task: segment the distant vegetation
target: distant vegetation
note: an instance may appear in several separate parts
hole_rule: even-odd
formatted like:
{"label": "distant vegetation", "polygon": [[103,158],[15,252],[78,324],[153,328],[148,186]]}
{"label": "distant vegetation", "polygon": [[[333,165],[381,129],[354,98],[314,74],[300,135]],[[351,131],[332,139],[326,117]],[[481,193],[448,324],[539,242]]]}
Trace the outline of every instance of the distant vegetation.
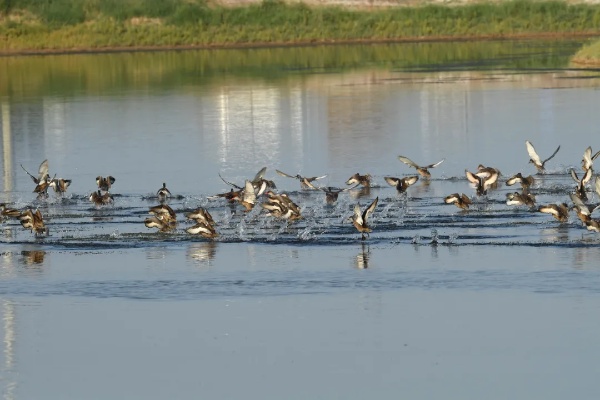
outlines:
{"label": "distant vegetation", "polygon": [[0,0],[0,51],[11,52],[26,50],[92,50],[114,48],[197,46],[240,46],[245,45],[321,43],[351,41],[497,37],[512,37],[547,34],[600,34],[600,5],[586,4],[570,4],[556,1],[507,1],[456,6],[427,5],[422,7],[399,7],[371,10],[356,10],[324,6],[310,6],[300,3],[288,4],[275,0],[244,6],[224,7],[206,0]]}
{"label": "distant vegetation", "polygon": [[598,67],[600,67],[600,41],[596,41],[584,47],[579,51],[578,51],[572,59],[573,62],[578,64],[591,65]]}

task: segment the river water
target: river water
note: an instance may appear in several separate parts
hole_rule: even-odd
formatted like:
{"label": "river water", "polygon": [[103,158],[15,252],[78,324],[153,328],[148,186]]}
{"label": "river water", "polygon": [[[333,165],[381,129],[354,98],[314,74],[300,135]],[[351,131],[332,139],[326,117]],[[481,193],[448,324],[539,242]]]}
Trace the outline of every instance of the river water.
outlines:
{"label": "river water", "polygon": [[[570,66],[569,58],[586,40],[438,43],[20,57],[0,58],[0,90],[3,159],[0,201],[16,209],[39,208],[49,229],[48,237],[37,238],[12,218],[0,224],[0,301],[1,325],[0,382],[4,399],[63,398],[346,398],[533,398],[596,397],[600,295],[600,237],[584,229],[573,211],[565,224],[525,206],[507,206],[506,195],[521,189],[504,185],[512,174],[534,175],[537,205],[567,202],[575,186],[570,169],[582,177],[581,159],[586,146],[600,151],[600,73]],[[299,205],[304,218],[294,223],[272,218],[259,206],[250,211],[211,196],[231,190],[219,176],[240,186],[265,166],[267,178]],[[327,176],[315,184],[343,188],[355,172],[372,175],[372,188],[342,191],[335,205],[326,204],[323,191],[301,189],[299,181],[277,175],[276,168],[292,175]],[[164,181],[174,196],[168,202],[179,218],[175,231],[162,234],[143,225]],[[34,174],[46,158],[51,176],[73,180],[67,194],[36,198],[34,184],[21,167]],[[213,214],[219,235],[214,241],[190,235],[184,213],[202,206]],[[422,165],[446,160],[402,194],[386,183],[384,176],[407,177],[416,171],[398,160],[400,154]],[[479,197],[465,177],[465,170],[475,171],[480,163],[501,170],[498,187]],[[364,241],[349,221],[356,203],[364,207],[379,198],[370,222],[374,231]],[[99,176],[115,176],[113,205],[98,208],[88,200]],[[529,161],[524,141],[531,141],[543,160],[560,148],[541,176]],[[445,195],[465,192],[474,202],[467,212],[443,203]],[[592,183],[588,187],[589,202],[599,202]]]}

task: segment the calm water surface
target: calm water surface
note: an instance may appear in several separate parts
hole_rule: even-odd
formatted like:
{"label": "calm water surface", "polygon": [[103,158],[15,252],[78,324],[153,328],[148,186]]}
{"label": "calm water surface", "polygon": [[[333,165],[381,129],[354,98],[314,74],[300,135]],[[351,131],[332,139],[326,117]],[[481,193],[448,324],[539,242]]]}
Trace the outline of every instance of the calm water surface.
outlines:
{"label": "calm water surface", "polygon": [[[503,183],[516,172],[535,174],[524,145],[530,139],[543,159],[562,146],[533,187],[538,204],[567,202],[575,184],[568,171],[574,168],[581,177],[580,159],[586,146],[600,151],[600,73],[570,67],[569,58],[585,41],[455,43],[0,58],[0,95],[2,128],[0,201],[16,208],[39,207],[46,219],[51,235],[38,239],[10,218],[0,224],[0,297],[2,350],[0,356],[2,395],[7,399],[56,398],[325,398],[499,398],[596,398],[598,310],[600,306],[600,237],[585,230],[574,214],[562,225],[548,215],[505,205],[506,194],[518,190]],[[266,165],[266,176],[301,207],[304,219],[291,224],[266,216],[258,206],[249,213],[208,197],[231,189],[218,176],[241,185]],[[341,187],[356,172],[372,174],[374,185],[369,191],[356,189],[341,193],[336,205],[326,205],[323,192],[301,190],[298,181],[278,176],[274,169],[311,176],[328,174],[321,185]],[[178,215],[178,230],[166,235],[143,226],[163,181],[176,196],[168,202]],[[43,159],[49,159],[50,174],[73,180],[68,195],[36,199],[32,182],[19,165],[34,173]],[[384,176],[412,176],[416,171],[397,160],[401,154],[423,165],[445,159],[428,181],[420,180],[403,195],[386,184]],[[219,238],[212,242],[186,234],[184,213],[202,205],[216,219]],[[464,177],[465,169],[474,171],[480,163],[502,171],[500,187],[479,198]],[[372,217],[373,234],[364,242],[348,220],[355,204],[367,205],[377,196],[380,201]],[[114,206],[99,209],[88,201],[98,175],[114,175]],[[467,212],[442,202],[445,195],[461,191],[474,198],[475,205]],[[590,201],[599,201],[591,186]]]}

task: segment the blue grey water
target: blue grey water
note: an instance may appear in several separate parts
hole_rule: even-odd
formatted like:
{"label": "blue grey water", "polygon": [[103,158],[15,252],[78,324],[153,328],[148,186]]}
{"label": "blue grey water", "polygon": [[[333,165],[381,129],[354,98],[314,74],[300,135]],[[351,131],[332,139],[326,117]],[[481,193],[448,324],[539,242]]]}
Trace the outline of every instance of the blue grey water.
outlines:
{"label": "blue grey water", "polygon": [[[18,209],[39,208],[48,222],[50,236],[38,239],[12,218],[0,222],[0,385],[3,399],[43,399],[284,398],[371,398],[530,399],[597,398],[600,391],[595,383],[599,372],[600,236],[585,229],[573,212],[565,224],[525,207],[506,206],[506,194],[518,190],[503,183],[516,172],[535,174],[524,144],[530,139],[543,159],[562,147],[532,188],[538,204],[568,202],[575,185],[569,170],[580,172],[584,148],[600,149],[600,74],[569,65],[569,58],[585,40],[574,41],[413,44],[286,49],[226,50],[5,58],[0,79],[2,142],[0,201]],[[273,219],[257,207],[249,213],[209,196],[231,190],[218,175],[241,186],[264,166],[270,178],[301,207],[304,218],[294,223]],[[336,205],[327,205],[322,191],[301,190],[299,181],[278,176],[274,169],[311,176],[328,174],[319,185],[346,187],[345,181],[356,172],[372,174],[374,184],[370,191],[356,189],[341,193]],[[163,181],[175,196],[168,202],[179,215],[175,232],[160,234],[143,223]],[[34,185],[21,166],[33,173],[48,158],[50,174],[73,180],[67,195],[38,199],[32,192]],[[215,218],[220,236],[214,242],[187,234],[184,212],[205,206]],[[399,161],[400,154],[423,165],[446,160],[402,195],[385,183],[384,176],[412,176],[416,171]],[[502,171],[500,186],[479,198],[465,178],[465,170],[475,171],[480,163]],[[355,204],[367,205],[378,196],[370,237],[363,241],[349,220]],[[87,200],[98,176],[114,175],[114,205],[99,209]],[[475,203],[467,212],[443,203],[444,195],[464,191]],[[587,191],[592,203],[599,201],[592,182]]]}

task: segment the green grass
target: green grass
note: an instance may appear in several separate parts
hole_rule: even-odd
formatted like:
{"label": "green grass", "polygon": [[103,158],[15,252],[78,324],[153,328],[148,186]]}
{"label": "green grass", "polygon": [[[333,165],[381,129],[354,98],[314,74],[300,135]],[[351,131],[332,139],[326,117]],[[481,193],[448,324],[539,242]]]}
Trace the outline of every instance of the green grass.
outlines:
{"label": "green grass", "polygon": [[296,3],[289,5],[277,0],[269,0],[242,7],[227,8],[201,0],[0,0],[0,51],[92,49],[120,47],[244,45],[278,43],[306,43],[340,41],[381,40],[405,40],[428,38],[457,38],[502,37],[543,34],[600,33],[600,5],[570,4],[558,1],[504,1],[500,3],[481,3],[463,6],[449,6],[428,5],[421,7],[401,7],[373,10],[354,10],[335,7],[314,7]]}
{"label": "green grass", "polygon": [[573,56],[572,61],[578,64],[586,64],[591,65],[600,66],[600,39],[585,46],[580,50]]}

